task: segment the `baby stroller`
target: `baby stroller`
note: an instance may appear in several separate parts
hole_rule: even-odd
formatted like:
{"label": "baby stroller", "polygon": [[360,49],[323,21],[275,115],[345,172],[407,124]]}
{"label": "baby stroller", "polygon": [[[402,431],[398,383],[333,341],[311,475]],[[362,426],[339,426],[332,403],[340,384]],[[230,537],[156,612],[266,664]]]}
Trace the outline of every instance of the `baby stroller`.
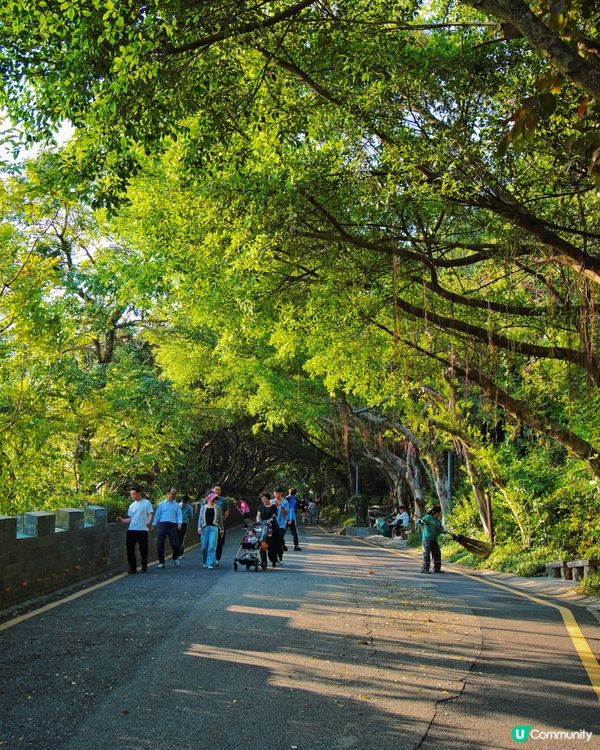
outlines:
{"label": "baby stroller", "polygon": [[267,539],[271,531],[270,524],[266,522],[255,522],[249,528],[244,531],[244,535],[241,543],[235,556],[233,564],[234,571],[237,571],[239,565],[245,565],[248,571],[252,566],[257,572],[260,565],[264,571],[267,567],[267,559],[266,555],[267,543]]}

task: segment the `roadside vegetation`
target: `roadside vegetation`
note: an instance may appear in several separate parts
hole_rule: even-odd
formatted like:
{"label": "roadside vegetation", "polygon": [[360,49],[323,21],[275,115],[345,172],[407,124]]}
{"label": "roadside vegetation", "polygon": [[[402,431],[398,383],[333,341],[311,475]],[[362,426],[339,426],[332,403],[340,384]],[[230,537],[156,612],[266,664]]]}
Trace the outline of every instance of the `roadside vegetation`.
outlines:
{"label": "roadside vegetation", "polygon": [[[532,32],[522,0],[480,3],[360,0],[251,3],[151,4],[144,8],[111,2],[71,3],[68,8],[17,0],[0,8],[5,152],[0,207],[0,512],[10,514],[95,501],[117,508],[132,482],[141,483],[154,499],[172,483],[194,496],[219,479],[231,495],[253,496],[281,478],[322,499],[328,520],[349,525],[357,515],[349,500],[356,491],[376,502],[404,503],[414,516],[439,503],[449,529],[496,542],[487,564],[528,575],[539,572],[544,560],[600,556],[600,324],[600,196],[600,14],[593,3],[538,4],[532,13],[547,42]],[[66,145],[52,145],[52,137],[66,121],[74,130]],[[37,154],[14,161],[18,148],[37,142]],[[453,559],[472,563],[460,550],[447,546]]]}

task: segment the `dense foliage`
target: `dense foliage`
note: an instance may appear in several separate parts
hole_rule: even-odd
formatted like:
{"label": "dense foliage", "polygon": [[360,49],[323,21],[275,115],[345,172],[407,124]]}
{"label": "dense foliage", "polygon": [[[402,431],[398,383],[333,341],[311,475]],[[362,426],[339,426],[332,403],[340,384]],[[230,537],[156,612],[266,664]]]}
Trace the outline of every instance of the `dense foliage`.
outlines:
{"label": "dense foliage", "polygon": [[66,148],[43,156],[4,183],[2,242],[2,347],[0,488],[5,508],[13,509],[63,494],[120,491],[133,479],[185,481],[197,490],[217,475],[243,491],[282,475],[344,499],[354,491],[358,471],[373,492],[388,493],[419,511],[436,498],[451,524],[554,554],[593,554],[600,546],[594,519],[600,503],[599,293],[600,15],[592,2],[529,5],[520,0],[341,2],[203,3],[155,2],[136,7],[103,0],[57,4],[12,0],[0,9],[0,66],[4,75],[3,103],[27,141],[50,136],[66,118],[76,130]]}

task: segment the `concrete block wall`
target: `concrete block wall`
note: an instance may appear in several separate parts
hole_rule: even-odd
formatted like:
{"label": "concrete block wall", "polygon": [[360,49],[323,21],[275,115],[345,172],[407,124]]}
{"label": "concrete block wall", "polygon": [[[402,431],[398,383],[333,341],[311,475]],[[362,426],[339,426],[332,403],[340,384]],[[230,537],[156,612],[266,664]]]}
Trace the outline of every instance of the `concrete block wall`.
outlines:
{"label": "concrete block wall", "polygon": [[[0,610],[21,602],[91,578],[125,572],[127,568],[125,542],[127,525],[119,522],[107,523],[107,508],[90,504],[82,509],[70,508],[60,509],[54,513],[42,512],[25,513],[22,517],[0,515]],[[199,503],[194,503],[194,521],[188,525],[185,544],[189,547],[198,542],[197,527]],[[149,560],[156,560],[156,532],[150,538]],[[170,547],[167,541],[166,549],[170,556]]]}

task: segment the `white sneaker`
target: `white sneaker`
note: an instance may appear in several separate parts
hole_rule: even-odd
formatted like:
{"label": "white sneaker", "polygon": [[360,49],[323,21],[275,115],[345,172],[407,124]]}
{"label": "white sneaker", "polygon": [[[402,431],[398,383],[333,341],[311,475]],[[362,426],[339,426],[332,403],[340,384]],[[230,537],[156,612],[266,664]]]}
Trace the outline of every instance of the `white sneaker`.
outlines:
{"label": "white sneaker", "polygon": [[205,569],[208,568],[207,564],[203,564],[203,568]]}
{"label": "white sneaker", "polygon": [[160,562],[157,566],[157,568],[161,569],[165,567],[165,565],[161,563]]}
{"label": "white sneaker", "polygon": [[214,568],[214,566],[208,566],[209,571],[210,570],[213,570]]}
{"label": "white sneaker", "polygon": [[181,560],[185,559],[184,558],[184,554],[181,554],[179,558]]}
{"label": "white sneaker", "polygon": [[180,565],[180,559],[176,559],[174,562],[175,566],[179,567]]}
{"label": "white sneaker", "polygon": [[219,567],[220,563],[221,562],[217,561],[215,563],[215,567]]}

